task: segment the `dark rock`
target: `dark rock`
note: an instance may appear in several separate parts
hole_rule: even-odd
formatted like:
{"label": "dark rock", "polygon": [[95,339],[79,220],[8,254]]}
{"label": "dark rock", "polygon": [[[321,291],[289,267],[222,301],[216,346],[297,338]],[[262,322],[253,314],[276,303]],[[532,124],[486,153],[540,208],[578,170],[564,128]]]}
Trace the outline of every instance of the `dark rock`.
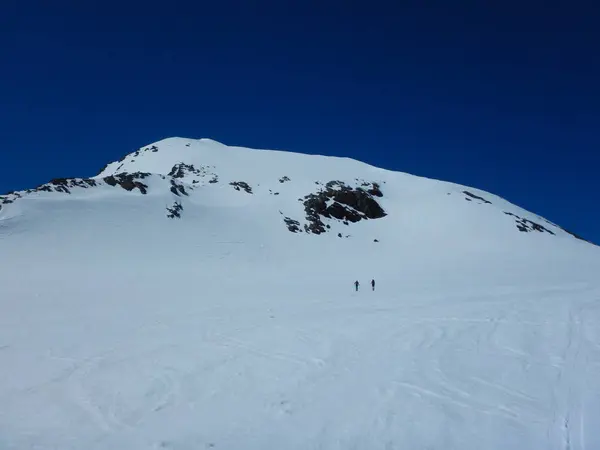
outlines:
{"label": "dark rock", "polygon": [[283,183],[291,181],[291,179],[289,177],[285,176],[279,179],[280,184],[281,183]]}
{"label": "dark rock", "polygon": [[171,179],[171,187],[170,189],[172,193],[178,196],[181,194],[188,196],[188,194],[185,190],[184,186],[179,184],[173,179]]}
{"label": "dark rock", "polygon": [[521,217],[515,214],[505,211],[504,214],[508,215],[515,218],[515,222],[518,230],[522,232],[532,232],[530,231],[545,232],[555,236],[555,233],[542,225],[533,221]]}
{"label": "dark rock", "polygon": [[[49,182],[32,189],[24,191],[29,194],[36,192],[52,192],[70,194],[72,189],[79,188],[85,189],[98,186],[97,180],[86,178],[55,178]],[[139,181],[151,175],[150,174],[137,172],[138,173],[122,173],[102,178],[105,183],[113,187],[118,185],[124,189],[130,191],[137,188],[143,194],[147,194],[147,186]],[[15,192],[10,194],[12,198],[6,198],[0,197],[1,203],[12,203],[14,200],[22,197],[21,193]]]}
{"label": "dark rock", "polygon": [[172,219],[175,218],[181,218],[181,212],[183,211],[183,207],[180,202],[175,202],[171,208],[167,208],[168,213],[167,217]]}
{"label": "dark rock", "polygon": [[187,174],[192,174],[200,176],[204,175],[202,170],[196,169],[193,165],[189,165],[182,162],[183,163],[176,164],[171,170],[168,175],[174,178],[183,178]]}
{"label": "dark rock", "polygon": [[47,184],[39,187],[34,190],[37,191],[45,191],[50,192],[54,191],[69,194],[72,192],[69,190],[76,187],[83,188],[95,187],[97,184],[95,180],[91,179],[63,178],[57,178],[52,180]]}
{"label": "dark rock", "polygon": [[370,188],[366,190],[371,195],[379,198],[383,197],[383,194],[378,183],[365,183],[367,188],[368,187]]}
{"label": "dark rock", "polygon": [[[29,189],[25,191],[28,194],[36,192],[56,192],[70,194],[72,188],[86,188],[93,187],[97,185],[96,181],[92,179],[66,178],[56,178],[45,184],[39,186],[33,189]],[[16,198],[22,198],[21,194],[17,192],[8,193]]]}
{"label": "dark rock", "polygon": [[[541,225],[527,219],[524,219],[510,212],[503,211],[505,212],[503,213],[509,216],[515,217],[516,227],[522,232],[528,232],[532,231],[545,232],[555,235],[555,233]],[[598,245],[584,238],[561,227],[557,226],[557,227],[579,240],[589,243],[593,245]],[[546,220],[546,222],[552,225],[556,226],[550,222]]]}
{"label": "dark rock", "polygon": [[476,199],[482,201],[487,204],[492,204],[491,202],[481,197],[471,193],[467,191],[463,191],[464,194],[474,199]]}
{"label": "dark rock", "polygon": [[288,230],[294,233],[297,233],[302,231],[300,227],[300,223],[299,222],[288,217],[285,217],[284,220],[288,228]]}
{"label": "dark rock", "polygon": [[[350,222],[355,223],[361,220],[382,218],[386,216],[385,212],[373,197],[371,193],[361,188],[352,188],[339,181],[331,181],[326,184],[324,189],[315,194],[310,194],[305,197],[304,202],[306,217],[309,223],[305,225],[306,231],[315,234],[320,234],[326,232],[326,227],[321,218],[337,219],[346,224]],[[374,193],[379,193],[375,184],[370,184]]]}
{"label": "dark rock", "polygon": [[136,173],[124,173],[108,176],[103,179],[107,184],[114,187],[118,185],[127,191],[131,191],[137,188],[142,194],[147,194],[148,186],[136,180],[143,179],[150,175],[149,173],[142,173],[138,172]]}
{"label": "dark rock", "polygon": [[244,190],[247,193],[252,194],[252,188],[245,182],[241,182],[237,181],[239,182],[234,182],[228,183],[232,186],[238,191]]}

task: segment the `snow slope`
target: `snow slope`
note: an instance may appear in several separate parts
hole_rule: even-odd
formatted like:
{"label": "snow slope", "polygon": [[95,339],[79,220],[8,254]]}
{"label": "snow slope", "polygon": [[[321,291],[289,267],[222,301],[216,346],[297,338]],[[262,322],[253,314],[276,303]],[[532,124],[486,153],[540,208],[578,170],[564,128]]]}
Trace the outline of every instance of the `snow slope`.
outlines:
{"label": "snow slope", "polygon": [[[489,193],[472,188],[380,169],[353,160],[231,147],[212,141],[172,138],[141,148],[90,179],[56,180],[37,189],[0,196],[0,449],[254,449],[275,448],[298,449],[586,449],[600,448],[600,328],[600,250],[539,217]],[[376,211],[373,201],[386,212],[383,217],[367,218]],[[370,277],[377,279],[377,291],[368,290]],[[353,292],[353,280],[362,281],[361,291]]]}

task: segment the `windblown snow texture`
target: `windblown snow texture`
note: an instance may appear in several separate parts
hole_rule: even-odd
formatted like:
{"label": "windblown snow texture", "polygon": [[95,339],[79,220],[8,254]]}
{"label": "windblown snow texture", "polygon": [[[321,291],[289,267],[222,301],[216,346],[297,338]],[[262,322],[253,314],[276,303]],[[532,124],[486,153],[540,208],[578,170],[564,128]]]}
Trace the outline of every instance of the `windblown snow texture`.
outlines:
{"label": "windblown snow texture", "polygon": [[[148,145],[107,166],[95,177],[56,179],[35,189],[0,196],[0,449],[339,449],[600,449],[600,280],[600,249],[557,226],[494,195],[472,188],[380,169],[354,160],[231,147],[207,139],[195,140],[175,138]],[[376,293],[368,285],[373,277],[378,281]],[[359,293],[353,292],[355,279],[362,281]]]}

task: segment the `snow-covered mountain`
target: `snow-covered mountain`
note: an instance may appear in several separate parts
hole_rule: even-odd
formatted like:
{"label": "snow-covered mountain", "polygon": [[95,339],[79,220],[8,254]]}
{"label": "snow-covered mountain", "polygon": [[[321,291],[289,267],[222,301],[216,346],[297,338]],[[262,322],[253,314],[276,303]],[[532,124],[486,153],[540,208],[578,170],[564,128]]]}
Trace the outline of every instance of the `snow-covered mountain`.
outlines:
{"label": "snow-covered mountain", "polygon": [[[79,449],[316,448],[555,449],[600,448],[597,420],[600,414],[600,385],[595,374],[600,366],[599,302],[600,249],[544,219],[498,197],[478,189],[381,169],[350,159],[231,147],[211,140],[171,138],[144,147],[107,166],[94,178],[57,179],[36,188],[0,197],[0,449],[43,448]],[[353,291],[356,278],[363,284],[359,293]],[[370,291],[370,278],[377,280],[377,291]]]}

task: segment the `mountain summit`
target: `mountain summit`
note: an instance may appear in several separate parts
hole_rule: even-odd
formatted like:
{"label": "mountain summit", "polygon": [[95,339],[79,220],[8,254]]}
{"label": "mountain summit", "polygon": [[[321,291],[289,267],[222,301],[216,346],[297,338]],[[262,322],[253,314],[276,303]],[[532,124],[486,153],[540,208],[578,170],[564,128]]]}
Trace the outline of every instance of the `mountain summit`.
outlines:
{"label": "mountain summit", "polygon": [[[318,156],[227,146],[210,139],[169,138],[141,148],[104,167],[97,176],[90,178],[56,179],[35,189],[0,196],[0,208],[25,198],[31,201],[57,200],[55,193],[73,195],[79,200],[88,189],[92,198],[102,192],[103,197],[120,196],[122,192],[103,189],[106,185],[165,200],[164,215],[169,218],[185,218],[187,208],[193,209],[206,204],[235,205],[253,209],[261,219],[279,213],[278,221],[294,233],[322,234],[330,232],[340,237],[365,239],[367,232],[376,241],[378,236],[385,237],[388,245],[407,233],[413,235],[421,230],[423,234],[442,239],[457,234],[471,234],[471,239],[487,236],[491,239],[501,239],[511,231],[564,238],[580,238],[541,218],[488,193],[475,189],[376,168],[351,159]],[[386,218],[379,223],[353,227],[355,223]],[[389,239],[390,228],[394,229],[395,238]],[[518,236],[511,236],[515,243],[520,242]],[[247,219],[253,215],[243,213]]]}
{"label": "mountain summit", "polygon": [[600,249],[544,219],[494,195],[477,189],[377,168],[356,160],[233,147],[206,139],[171,138],[142,147],[89,178],[58,178],[36,188],[0,195],[0,449],[50,448],[71,449],[364,449],[569,449],[600,448],[600,383],[596,370],[600,365]]}

